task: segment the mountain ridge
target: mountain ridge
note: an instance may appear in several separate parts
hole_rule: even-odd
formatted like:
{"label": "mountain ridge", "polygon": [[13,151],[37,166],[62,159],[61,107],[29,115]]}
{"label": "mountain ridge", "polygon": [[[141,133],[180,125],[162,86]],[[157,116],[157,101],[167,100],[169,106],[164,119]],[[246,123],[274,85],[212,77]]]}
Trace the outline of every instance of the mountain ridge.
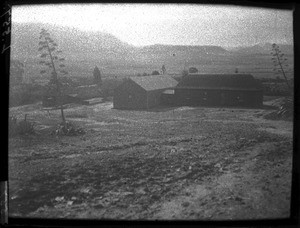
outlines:
{"label": "mountain ridge", "polygon": [[[40,53],[38,51],[39,33],[42,28],[47,29],[53,39],[57,42],[58,46],[68,58],[75,60],[97,59],[101,60],[138,63],[145,61],[156,61],[160,61],[165,58],[171,59],[174,57],[192,59],[210,55],[229,55],[236,54],[240,55],[247,54],[270,54],[271,48],[271,43],[258,44],[251,46],[243,46],[226,49],[225,47],[214,45],[184,45],[158,44],[148,45],[139,47],[126,43],[113,35],[106,32],[98,31],[86,31],[66,26],[58,26],[41,23],[12,23],[11,45],[12,49],[11,56],[16,59],[33,58],[38,58]],[[289,54],[293,54],[293,45],[280,45],[283,53]]]}
{"label": "mountain ridge", "polygon": [[[226,48],[225,49],[232,52],[240,54],[270,54],[270,53],[272,49],[272,43],[268,42],[264,43],[258,43],[253,45],[245,46],[228,47]],[[277,44],[282,52],[286,54],[293,54],[293,48],[294,48],[292,44],[283,44],[279,43]]]}

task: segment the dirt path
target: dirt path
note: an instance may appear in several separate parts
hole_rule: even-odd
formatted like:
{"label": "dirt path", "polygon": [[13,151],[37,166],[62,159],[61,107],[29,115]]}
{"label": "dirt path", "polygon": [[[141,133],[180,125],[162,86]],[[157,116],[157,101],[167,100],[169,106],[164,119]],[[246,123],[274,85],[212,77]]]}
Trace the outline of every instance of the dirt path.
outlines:
{"label": "dirt path", "polygon": [[[273,145],[263,143],[252,148],[246,151],[241,151],[243,157],[237,159],[224,169],[222,164],[218,165],[220,170],[227,169],[222,175],[210,178],[204,181],[200,184],[193,184],[185,188],[179,195],[170,201],[164,202],[161,209],[154,217],[160,219],[213,219],[211,220],[220,219],[253,219],[266,218],[289,217],[289,201],[284,198],[279,198],[283,193],[289,199],[290,174],[291,170],[284,168],[291,167],[291,159],[275,163],[268,164],[268,168],[263,168],[256,163],[262,153],[262,148],[271,148]],[[260,173],[264,173],[263,177]]]}
{"label": "dirt path", "polygon": [[[269,110],[255,109],[194,108],[184,107],[173,110],[151,112],[139,111],[122,111],[111,109],[111,103],[74,107],[66,110],[66,117],[87,130],[85,135],[74,137],[55,137],[48,134],[55,124],[59,121],[57,113],[52,113],[52,117],[45,116],[35,107],[26,107],[26,112],[41,125],[46,126],[39,135],[13,138],[9,141],[10,216],[87,218],[144,219],[237,219],[287,217],[289,213],[292,153],[292,122],[266,120],[262,117]],[[23,112],[21,107],[14,112]]]}

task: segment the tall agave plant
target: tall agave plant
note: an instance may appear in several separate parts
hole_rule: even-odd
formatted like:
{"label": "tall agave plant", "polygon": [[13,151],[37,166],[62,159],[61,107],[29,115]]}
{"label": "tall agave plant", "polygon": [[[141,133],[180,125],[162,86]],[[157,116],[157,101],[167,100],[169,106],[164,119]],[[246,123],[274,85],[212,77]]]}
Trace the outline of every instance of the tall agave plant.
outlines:
{"label": "tall agave plant", "polygon": [[292,88],[286,76],[286,74],[285,67],[286,69],[289,65],[287,63],[287,59],[284,54],[284,53],[281,52],[278,45],[274,43],[273,45],[272,43],[272,49],[271,56],[272,54],[272,59],[274,66],[273,70],[274,70],[276,74],[282,74],[289,89],[291,89]]}
{"label": "tall agave plant", "polygon": [[[274,69],[275,73],[283,75],[284,79],[291,94],[292,90],[292,86],[290,85],[288,80],[286,76],[286,70],[285,70],[289,65],[285,62],[287,62],[287,58],[285,56],[281,51],[276,43],[272,44],[272,51],[271,53],[274,66]],[[293,100],[292,96],[290,97],[286,97],[283,102],[283,103],[280,107],[280,108],[277,114],[283,117],[292,117],[293,115]]]}
{"label": "tall agave plant", "polygon": [[39,64],[45,68],[39,72],[42,74],[50,73],[51,75],[49,86],[51,91],[56,97],[57,104],[60,108],[62,121],[64,123],[66,122],[64,112],[63,103],[62,85],[59,80],[58,75],[65,75],[69,73],[65,69],[65,65],[64,63],[65,59],[59,56],[62,52],[61,50],[57,50],[58,45],[50,36],[46,29],[41,29],[39,40],[40,39],[38,51],[41,53],[40,55],[41,61],[40,59]]}

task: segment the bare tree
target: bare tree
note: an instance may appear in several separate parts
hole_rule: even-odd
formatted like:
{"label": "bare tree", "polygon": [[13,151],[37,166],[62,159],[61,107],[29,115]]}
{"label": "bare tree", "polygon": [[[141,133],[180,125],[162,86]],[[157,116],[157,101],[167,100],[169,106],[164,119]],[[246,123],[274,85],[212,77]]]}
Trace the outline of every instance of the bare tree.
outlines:
{"label": "bare tree", "polygon": [[[50,89],[50,91],[54,89],[54,93],[56,98],[56,105],[60,106],[62,122],[64,123],[66,122],[64,114],[63,99],[62,89],[61,88],[62,84],[59,80],[58,77],[58,73],[65,75],[69,73],[68,72],[64,70],[65,66],[63,63],[66,59],[58,57],[58,55],[63,52],[61,50],[57,50],[57,43],[55,43],[53,39],[51,39],[50,35],[45,29],[41,29],[40,35],[39,39],[41,40],[39,43],[39,47],[38,51],[42,52],[41,53],[40,57],[42,60],[38,63],[43,66],[48,68],[45,70],[40,71],[41,74],[45,74],[49,69],[51,73],[51,78],[49,83]],[[45,59],[48,57],[48,60]]]}

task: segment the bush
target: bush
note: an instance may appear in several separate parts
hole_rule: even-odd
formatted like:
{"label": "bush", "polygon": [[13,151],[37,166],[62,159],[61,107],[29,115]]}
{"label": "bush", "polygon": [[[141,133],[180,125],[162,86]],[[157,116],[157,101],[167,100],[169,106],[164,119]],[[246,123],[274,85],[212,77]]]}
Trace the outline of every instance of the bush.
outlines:
{"label": "bush", "polygon": [[279,109],[278,114],[280,116],[283,118],[289,119],[293,117],[293,100],[290,98],[285,98],[282,104]]}
{"label": "bush", "polygon": [[287,97],[280,101],[279,105],[278,110],[272,112],[264,116],[264,118],[268,119],[277,120],[283,120],[292,121],[293,119],[293,100],[291,97]]}
{"label": "bush", "polygon": [[189,73],[198,73],[198,69],[194,67],[190,67],[192,68],[189,68]]}
{"label": "bush", "polygon": [[74,136],[81,135],[85,133],[85,131],[81,128],[76,127],[75,125],[69,122],[64,122],[66,123],[60,123],[56,128],[51,134],[60,135]]}
{"label": "bush", "polygon": [[19,122],[18,121],[16,117],[9,117],[9,136],[13,137],[14,136],[18,135],[33,134],[35,133],[34,127],[34,123],[32,123],[26,120],[26,116],[25,115],[25,119]]}
{"label": "bush", "polygon": [[159,75],[161,74],[157,71],[153,71],[151,75]]}

